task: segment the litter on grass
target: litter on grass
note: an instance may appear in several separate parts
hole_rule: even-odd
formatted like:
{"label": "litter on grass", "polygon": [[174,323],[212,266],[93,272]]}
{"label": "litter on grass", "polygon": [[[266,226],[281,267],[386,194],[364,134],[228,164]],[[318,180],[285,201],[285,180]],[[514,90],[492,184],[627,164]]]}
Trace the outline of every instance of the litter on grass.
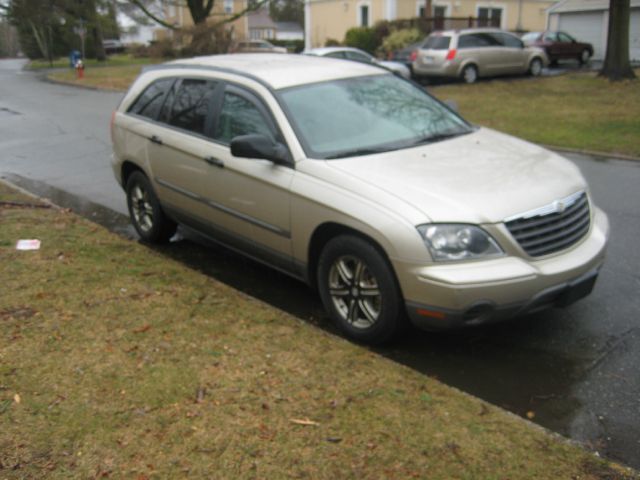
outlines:
{"label": "litter on grass", "polygon": [[16,248],[18,250],[39,250],[41,244],[40,240],[36,239],[22,239],[17,241]]}

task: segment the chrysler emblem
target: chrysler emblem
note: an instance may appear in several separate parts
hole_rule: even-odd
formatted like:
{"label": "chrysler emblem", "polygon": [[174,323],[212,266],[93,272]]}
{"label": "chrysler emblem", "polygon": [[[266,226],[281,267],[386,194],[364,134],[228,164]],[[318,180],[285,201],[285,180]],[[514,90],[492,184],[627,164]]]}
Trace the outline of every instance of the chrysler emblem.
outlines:
{"label": "chrysler emblem", "polygon": [[563,201],[557,200],[555,201],[554,201],[552,205],[555,212],[559,213],[563,213],[565,211],[566,207],[565,203]]}

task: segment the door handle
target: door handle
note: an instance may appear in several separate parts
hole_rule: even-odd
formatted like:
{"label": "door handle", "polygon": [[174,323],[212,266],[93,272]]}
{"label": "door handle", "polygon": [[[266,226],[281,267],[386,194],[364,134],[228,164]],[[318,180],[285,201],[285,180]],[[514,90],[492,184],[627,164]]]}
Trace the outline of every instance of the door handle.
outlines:
{"label": "door handle", "polygon": [[161,138],[155,135],[152,135],[149,139],[151,142],[156,144],[161,145],[163,144],[163,141],[160,139]]}
{"label": "door handle", "polygon": [[204,158],[205,162],[210,165],[215,166],[219,168],[224,168],[224,162],[221,160],[212,156],[210,156]]}

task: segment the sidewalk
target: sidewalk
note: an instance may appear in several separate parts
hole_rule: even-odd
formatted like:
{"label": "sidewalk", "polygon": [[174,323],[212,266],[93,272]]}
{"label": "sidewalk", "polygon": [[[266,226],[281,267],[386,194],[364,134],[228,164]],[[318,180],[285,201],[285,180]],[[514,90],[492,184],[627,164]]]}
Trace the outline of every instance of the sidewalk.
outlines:
{"label": "sidewalk", "polygon": [[[141,244],[125,240],[69,212],[45,205],[0,183],[0,259],[2,263],[0,305],[0,478],[265,478],[360,479],[387,478],[632,479],[638,474],[604,461],[565,440],[519,418],[318,329],[194,271]],[[40,239],[40,250],[16,251],[17,239]]]}

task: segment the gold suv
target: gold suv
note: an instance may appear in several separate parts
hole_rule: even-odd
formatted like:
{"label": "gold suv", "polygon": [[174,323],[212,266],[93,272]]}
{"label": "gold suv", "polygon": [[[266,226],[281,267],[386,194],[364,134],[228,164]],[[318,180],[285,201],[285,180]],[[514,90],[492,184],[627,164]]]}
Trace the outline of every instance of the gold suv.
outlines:
{"label": "gold suv", "polygon": [[361,342],[379,343],[390,339],[408,320],[421,328],[438,329],[490,322],[552,306],[565,306],[590,293],[605,254],[608,231],[607,215],[593,205],[585,182],[575,165],[546,149],[485,128],[474,127],[419,87],[375,66],[309,56],[245,54],[204,57],[176,61],[146,70],[131,87],[112,117],[113,172],[125,191],[132,222],[144,242],[167,241],[175,232],[177,224],[184,224],[225,245],[316,287],[329,314],[346,335]]}

